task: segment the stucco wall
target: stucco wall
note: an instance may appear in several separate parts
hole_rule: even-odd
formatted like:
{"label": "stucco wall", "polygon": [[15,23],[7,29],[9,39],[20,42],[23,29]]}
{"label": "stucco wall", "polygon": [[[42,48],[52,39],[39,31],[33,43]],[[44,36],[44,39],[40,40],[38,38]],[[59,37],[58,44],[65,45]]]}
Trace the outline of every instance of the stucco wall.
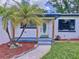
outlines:
{"label": "stucco wall", "polygon": [[[2,25],[2,18],[0,16],[0,44],[6,43],[10,41],[6,32],[3,28]],[[24,38],[36,38],[36,29],[25,29],[25,30],[22,36]],[[52,39],[52,21],[51,20],[47,22],[47,33],[50,39],[51,37]],[[21,30],[20,26],[18,26],[15,31],[15,37],[19,37],[21,33],[22,29]],[[42,29],[43,31],[42,26],[38,26],[38,38],[39,36],[39,39],[42,34]],[[9,26],[10,36],[11,34],[11,29],[10,31],[11,25],[9,20],[9,24],[8,28]]]}
{"label": "stucco wall", "polygon": [[[54,27],[55,32],[55,36],[54,36],[55,38],[58,34],[61,38],[62,39],[74,39],[74,38],[78,39],[79,37],[79,17],[77,16],[69,16],[71,17],[65,16],[64,16],[57,18],[55,21],[55,29]],[[75,31],[77,32],[58,32],[58,20],[60,19],[75,19]]]}
{"label": "stucco wall", "polygon": [[[24,33],[23,33],[22,37],[36,37],[36,29],[25,29]],[[21,26],[17,27],[15,34],[17,34],[14,36],[19,37],[23,29],[21,28],[19,27]]]}
{"label": "stucco wall", "polygon": [[2,26],[2,17],[0,17],[0,44],[6,43],[9,42],[9,39],[6,32],[4,30]]}
{"label": "stucco wall", "polygon": [[53,30],[52,26],[53,28],[52,23],[53,25],[52,21],[53,20],[49,21],[48,26],[48,32],[49,38],[52,38],[53,34],[52,36]]}
{"label": "stucco wall", "polygon": [[[22,37],[28,38],[29,37],[33,38],[36,37],[36,29],[25,29],[24,33],[23,33]],[[52,21],[49,21],[47,24],[47,33],[50,39],[51,37],[52,39]],[[20,36],[22,29],[19,27],[21,26],[17,27],[16,31],[16,35],[14,36],[19,37]],[[42,29],[43,31],[42,25],[40,26],[38,26],[38,35],[39,39],[42,34]]]}

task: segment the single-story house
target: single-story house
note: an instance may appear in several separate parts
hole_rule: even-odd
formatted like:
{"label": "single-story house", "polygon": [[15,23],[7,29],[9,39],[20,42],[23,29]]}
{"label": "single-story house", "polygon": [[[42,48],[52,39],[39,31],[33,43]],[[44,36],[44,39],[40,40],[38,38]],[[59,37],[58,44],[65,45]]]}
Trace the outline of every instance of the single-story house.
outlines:
{"label": "single-story house", "polygon": [[79,39],[79,14],[61,14],[58,16],[57,17],[54,22],[54,38],[56,38],[57,36],[61,37],[59,38],[64,40],[65,39],[70,40],[71,38],[71,40],[75,39]]}
{"label": "single-story house", "polygon": [[[43,25],[39,26],[38,27],[38,32],[35,26],[31,25],[26,26],[26,28],[22,36],[19,41],[20,42],[25,42],[36,41],[38,35],[38,43],[41,44],[51,44],[52,43],[54,39],[59,38],[64,40],[65,39],[78,39],[79,37],[79,19],[78,21],[79,17],[79,14],[66,14],[54,13],[56,14],[52,13],[50,14],[46,13],[42,13],[44,14],[37,14],[40,18],[44,20],[44,21]],[[0,42],[5,42],[9,41],[7,35],[3,29],[2,28],[2,20],[0,16]],[[23,28],[22,25],[21,23],[21,25],[17,27],[15,34],[16,38],[15,36],[15,39],[19,37]]]}

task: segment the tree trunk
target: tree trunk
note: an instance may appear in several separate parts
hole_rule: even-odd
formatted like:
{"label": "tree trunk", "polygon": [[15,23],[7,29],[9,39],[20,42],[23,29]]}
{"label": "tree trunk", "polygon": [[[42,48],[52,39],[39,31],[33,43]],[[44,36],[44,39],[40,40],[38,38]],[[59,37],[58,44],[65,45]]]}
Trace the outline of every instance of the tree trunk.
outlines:
{"label": "tree trunk", "polygon": [[6,31],[10,40],[10,45],[13,44],[16,46],[17,46],[14,40],[12,39],[14,38],[11,38],[8,27],[8,21],[7,24]]}
{"label": "tree trunk", "polygon": [[22,36],[25,30],[25,27],[23,27],[23,29],[20,35],[17,39],[16,41],[18,41]]}
{"label": "tree trunk", "polygon": [[11,32],[12,35],[12,39],[15,39],[15,28],[12,23],[11,21],[11,23],[12,29],[11,27],[12,33]]}
{"label": "tree trunk", "polygon": [[36,29],[36,43],[38,43],[38,26]]}

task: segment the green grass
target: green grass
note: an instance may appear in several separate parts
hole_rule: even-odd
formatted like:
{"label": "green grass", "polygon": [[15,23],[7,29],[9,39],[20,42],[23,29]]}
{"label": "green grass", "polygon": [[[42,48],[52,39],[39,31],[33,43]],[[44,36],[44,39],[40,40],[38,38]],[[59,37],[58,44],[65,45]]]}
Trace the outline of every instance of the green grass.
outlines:
{"label": "green grass", "polygon": [[56,42],[56,43],[52,45],[50,52],[44,56],[43,57],[42,59],[79,59],[79,43],[75,43],[65,42]]}

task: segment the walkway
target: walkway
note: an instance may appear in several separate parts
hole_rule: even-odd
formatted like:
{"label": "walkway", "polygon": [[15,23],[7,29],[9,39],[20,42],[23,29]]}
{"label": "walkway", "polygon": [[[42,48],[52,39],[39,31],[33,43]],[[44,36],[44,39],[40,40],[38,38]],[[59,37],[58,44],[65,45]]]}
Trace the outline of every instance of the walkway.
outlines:
{"label": "walkway", "polygon": [[37,48],[21,56],[16,58],[17,59],[41,59],[42,55],[43,56],[50,51],[51,45],[39,45]]}

